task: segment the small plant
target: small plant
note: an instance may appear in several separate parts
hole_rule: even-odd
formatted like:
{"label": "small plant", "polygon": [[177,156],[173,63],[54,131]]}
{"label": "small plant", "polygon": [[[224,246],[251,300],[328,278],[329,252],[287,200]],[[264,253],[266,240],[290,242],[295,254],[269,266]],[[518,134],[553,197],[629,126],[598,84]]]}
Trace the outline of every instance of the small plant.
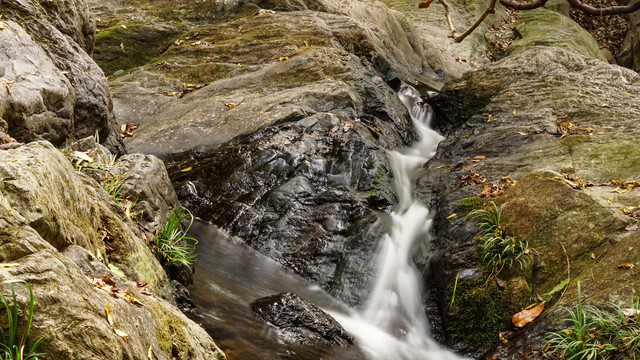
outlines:
{"label": "small plant", "polygon": [[102,185],[104,189],[109,195],[113,200],[114,202],[119,203],[124,199],[120,194],[124,185],[118,183],[119,179],[118,177],[114,176],[107,172],[106,174],[106,178],[102,181]]}
{"label": "small plant", "polygon": [[523,269],[529,259],[528,255],[536,251],[529,248],[527,242],[518,240],[508,232],[507,228],[502,223],[502,216],[503,206],[499,207],[492,201],[490,209],[477,209],[470,212],[468,216],[478,220],[477,226],[479,231],[477,235],[481,242],[481,248],[480,259],[483,265],[492,270],[492,276],[495,277],[505,267],[510,268],[517,264]]}
{"label": "small plant", "polygon": [[[195,244],[197,240],[191,237],[187,237],[186,234],[193,223],[194,218],[190,211],[183,207],[177,207],[170,212],[168,220],[164,225],[161,232],[155,238],[158,253],[160,254],[167,265],[174,264],[183,264],[188,266],[192,265],[195,258]],[[185,218],[190,218],[189,225],[183,230],[181,230],[181,223]]]}
{"label": "small plant", "polygon": [[[0,343],[0,354],[2,354],[2,359],[7,360],[37,360],[39,355],[40,356],[45,354],[36,352],[37,348],[45,338],[45,335],[36,340],[30,348],[27,348],[26,344],[30,333],[34,310],[34,298],[32,288],[23,280],[14,279],[1,282],[10,285],[11,290],[11,297],[12,303],[10,304],[2,293],[0,293],[0,300],[5,307],[8,327],[0,326],[0,334],[2,338],[2,343]],[[25,283],[29,291],[29,302],[24,323],[24,330],[19,334],[19,319],[17,298],[14,286],[15,283]]]}
{"label": "small plant", "polygon": [[631,309],[622,309],[619,305],[609,304],[608,309],[603,310],[591,305],[583,305],[579,281],[577,285],[578,293],[578,304],[576,308],[568,311],[570,317],[563,320],[571,326],[561,331],[547,334],[548,353],[558,356],[562,359],[570,359],[583,360],[602,359],[635,358],[640,355],[640,316],[638,312],[638,299],[634,302]]}

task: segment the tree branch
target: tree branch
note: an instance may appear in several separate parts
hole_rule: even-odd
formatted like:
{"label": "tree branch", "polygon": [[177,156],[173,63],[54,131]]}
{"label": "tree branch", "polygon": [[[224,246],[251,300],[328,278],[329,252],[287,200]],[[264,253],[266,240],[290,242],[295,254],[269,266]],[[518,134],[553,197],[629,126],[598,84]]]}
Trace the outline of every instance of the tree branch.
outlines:
{"label": "tree branch", "polygon": [[505,6],[511,8],[515,10],[529,10],[544,6],[548,0],[537,0],[529,2],[524,2],[517,0],[500,0],[500,3]]}
{"label": "tree branch", "polygon": [[614,15],[625,14],[629,13],[634,12],[640,9],[640,1],[633,3],[635,4],[624,6],[613,6],[602,8],[597,8],[586,4],[579,0],[568,0],[569,3],[576,8],[590,15]]}
{"label": "tree branch", "polygon": [[445,17],[450,29],[451,33],[452,33],[451,37],[455,39],[457,35],[456,36],[457,33],[451,19],[450,14],[449,6],[446,0],[439,0],[439,2],[443,5],[445,13]]}
{"label": "tree branch", "polygon": [[479,17],[477,21],[462,34],[454,37],[454,41],[457,43],[461,42],[461,41],[478,27],[485,19],[489,14],[495,13],[495,8],[496,0],[491,0],[487,8],[483,14]]}

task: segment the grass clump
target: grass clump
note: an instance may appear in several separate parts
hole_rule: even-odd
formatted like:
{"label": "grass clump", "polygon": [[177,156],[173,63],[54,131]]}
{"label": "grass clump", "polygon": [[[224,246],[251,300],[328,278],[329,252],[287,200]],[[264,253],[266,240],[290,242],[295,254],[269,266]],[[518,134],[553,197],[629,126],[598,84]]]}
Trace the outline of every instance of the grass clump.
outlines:
{"label": "grass clump", "polygon": [[564,319],[564,322],[570,324],[568,328],[560,331],[547,334],[548,352],[561,359],[572,359],[579,360],[633,358],[640,356],[640,315],[638,311],[639,300],[635,300],[631,309],[624,309],[615,304],[609,304],[604,310],[591,305],[583,305],[582,300],[580,282],[578,282],[578,304],[576,308],[568,310],[569,318]]}
{"label": "grass clump", "polygon": [[527,241],[521,241],[509,233],[508,229],[502,222],[503,205],[499,207],[492,201],[491,206],[487,209],[477,209],[470,212],[468,216],[477,219],[478,234],[476,235],[479,239],[481,248],[480,255],[480,260],[483,265],[491,270],[492,274],[489,278],[497,276],[505,267],[510,268],[517,264],[520,268],[524,268],[530,259],[529,255],[537,252],[533,249],[529,248]]}
{"label": "grass clump", "polygon": [[34,311],[34,298],[32,288],[27,284],[29,292],[29,302],[25,313],[27,317],[22,321],[23,325],[22,333],[19,331],[20,325],[18,309],[18,303],[14,285],[16,283],[27,283],[23,280],[14,279],[1,282],[10,285],[11,293],[11,305],[4,295],[0,292],[0,300],[4,306],[7,319],[7,327],[0,326],[0,333],[2,342],[0,344],[0,353],[3,360],[37,360],[39,356],[46,355],[43,353],[38,353],[37,348],[45,338],[45,335],[36,340],[31,347],[27,347],[27,342],[29,337]]}
{"label": "grass clump", "polygon": [[[159,255],[166,265],[177,264],[182,264],[190,267],[193,263],[195,258],[195,244],[197,240],[191,237],[187,237],[186,234],[193,223],[194,218],[190,211],[183,207],[176,207],[170,212],[168,220],[164,225],[160,233],[154,237],[156,253]],[[181,224],[186,218],[190,218],[189,224],[183,231]]]}

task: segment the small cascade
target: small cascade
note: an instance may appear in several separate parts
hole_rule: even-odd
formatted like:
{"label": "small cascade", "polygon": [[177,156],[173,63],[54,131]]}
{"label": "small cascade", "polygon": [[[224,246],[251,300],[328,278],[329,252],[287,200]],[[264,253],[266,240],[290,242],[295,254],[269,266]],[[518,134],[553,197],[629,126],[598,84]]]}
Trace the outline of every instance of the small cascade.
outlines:
{"label": "small cascade", "polygon": [[443,140],[442,136],[429,127],[434,113],[428,104],[423,103],[419,93],[411,86],[403,85],[398,95],[408,109],[420,139],[414,146],[400,150],[389,150],[388,154],[394,176],[398,203],[392,213],[392,225],[388,235],[383,239],[379,249],[378,258],[379,271],[376,282],[364,309],[358,314],[347,316],[339,314],[333,314],[346,329],[357,337],[360,344],[374,359],[437,360],[460,359],[456,355],[438,345],[428,334],[428,325],[422,301],[422,288],[419,274],[412,260],[413,243],[419,238],[428,237],[432,221],[429,217],[429,209],[420,201],[413,196],[413,186],[418,172],[424,163],[434,156],[439,142]]}

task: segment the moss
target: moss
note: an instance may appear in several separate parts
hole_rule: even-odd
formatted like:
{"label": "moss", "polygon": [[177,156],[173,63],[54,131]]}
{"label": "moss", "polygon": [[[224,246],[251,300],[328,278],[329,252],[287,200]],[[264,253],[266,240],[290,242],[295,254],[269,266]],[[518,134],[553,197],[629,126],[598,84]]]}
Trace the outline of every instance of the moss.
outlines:
{"label": "moss", "polygon": [[[471,347],[482,348],[486,343],[497,339],[499,333],[510,325],[513,314],[518,311],[525,305],[530,296],[530,292],[501,291],[495,281],[490,282],[486,287],[482,287],[484,278],[476,282],[469,282],[459,283],[457,288],[455,302],[448,315],[448,330],[454,342],[461,342]],[[453,291],[453,283],[451,283],[447,291],[449,295],[448,302]],[[517,298],[512,298],[514,293],[521,295]]]}
{"label": "moss", "polygon": [[93,56],[95,60],[107,75],[112,74],[118,70],[126,70],[143,65],[161,54],[172,42],[174,37],[178,35],[177,30],[169,27],[165,27],[155,26],[137,21],[139,22],[118,23],[97,33],[96,38],[96,43]]}
{"label": "moss", "polygon": [[485,200],[477,196],[471,196],[466,198],[460,199],[457,207],[457,211],[462,213],[467,214],[474,210],[481,209],[485,203]]}

